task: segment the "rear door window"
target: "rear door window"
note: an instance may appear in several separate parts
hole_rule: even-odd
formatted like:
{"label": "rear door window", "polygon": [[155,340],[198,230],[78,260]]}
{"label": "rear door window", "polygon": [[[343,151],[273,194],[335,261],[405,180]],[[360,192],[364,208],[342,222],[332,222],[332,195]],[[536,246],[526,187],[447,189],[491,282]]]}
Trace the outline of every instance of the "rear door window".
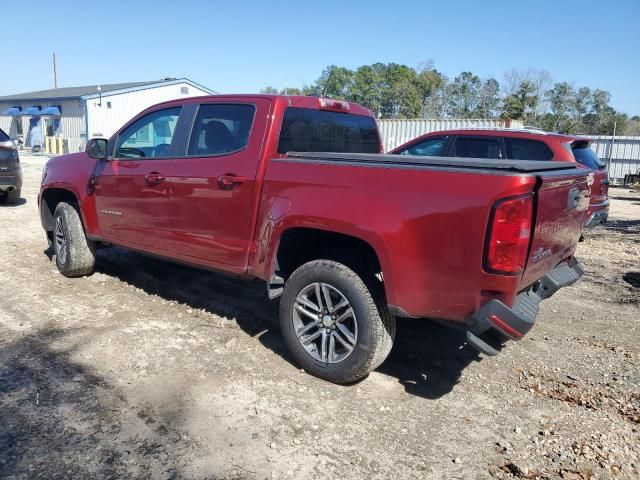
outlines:
{"label": "rear door window", "polygon": [[540,141],[528,139],[505,137],[504,139],[506,148],[507,158],[518,160],[551,160],[553,157],[553,153],[549,147],[544,143]]}
{"label": "rear door window", "polygon": [[374,118],[366,116],[312,109],[290,107],[285,110],[278,147],[278,153],[297,152],[333,152],[356,153],[380,153],[380,141],[376,123]]}
{"label": "rear door window", "polygon": [[500,141],[498,137],[470,137],[460,136],[456,138],[452,154],[455,157],[474,158],[499,159],[504,157],[502,157]]}
{"label": "rear door window", "polygon": [[399,154],[406,155],[433,156],[444,156],[447,137],[433,137],[417,143],[399,152]]}
{"label": "rear door window", "polygon": [[589,146],[588,142],[581,142],[572,144],[572,152],[575,159],[580,163],[591,169],[595,170],[604,169],[605,167],[604,163],[601,161],[595,153]]}
{"label": "rear door window", "polygon": [[248,104],[204,104],[199,107],[190,138],[188,152],[188,156],[207,156],[224,155],[243,150],[247,145],[256,107]]}

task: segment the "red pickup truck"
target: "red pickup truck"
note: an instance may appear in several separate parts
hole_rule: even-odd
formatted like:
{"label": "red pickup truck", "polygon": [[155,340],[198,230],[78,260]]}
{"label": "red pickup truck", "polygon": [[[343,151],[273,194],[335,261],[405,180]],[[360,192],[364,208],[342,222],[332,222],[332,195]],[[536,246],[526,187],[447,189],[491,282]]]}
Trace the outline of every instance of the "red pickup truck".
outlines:
{"label": "red pickup truck", "polygon": [[348,383],[363,377],[385,360],[394,342],[396,316],[436,318],[467,329],[468,343],[492,356],[507,339],[518,340],[532,328],[541,301],[582,276],[581,266],[573,256],[589,208],[589,172],[568,162],[486,160],[382,154],[376,120],[370,111],[353,103],[313,97],[253,95],[223,95],[170,101],[145,110],[109,139],[92,139],[85,152],[55,157],[45,165],[39,199],[41,223],[54,250],[59,271],[69,277],[91,274],[97,245],[117,245],[177,262],[264,280],[269,298],[280,297],[280,322],[284,339],[295,360],[308,372],[333,382]]}

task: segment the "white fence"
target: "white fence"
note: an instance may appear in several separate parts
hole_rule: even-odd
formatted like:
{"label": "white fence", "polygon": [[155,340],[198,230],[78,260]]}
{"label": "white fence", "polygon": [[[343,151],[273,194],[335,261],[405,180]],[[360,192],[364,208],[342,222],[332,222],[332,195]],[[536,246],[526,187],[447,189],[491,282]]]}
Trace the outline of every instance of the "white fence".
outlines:
{"label": "white fence", "polygon": [[612,183],[622,183],[626,174],[636,174],[640,169],[640,136],[594,136],[591,147],[599,157],[607,166]]}

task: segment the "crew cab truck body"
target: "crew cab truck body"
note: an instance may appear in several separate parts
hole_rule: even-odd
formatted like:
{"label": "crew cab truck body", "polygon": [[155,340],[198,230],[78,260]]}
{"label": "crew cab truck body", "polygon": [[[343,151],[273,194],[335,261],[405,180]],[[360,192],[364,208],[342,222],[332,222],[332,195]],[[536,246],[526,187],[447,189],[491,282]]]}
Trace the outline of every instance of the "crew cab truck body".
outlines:
{"label": "crew cab truck body", "polygon": [[396,316],[436,318],[466,327],[468,342],[488,355],[497,353],[496,346],[507,339],[520,339],[532,326],[541,300],[581,277],[582,270],[573,256],[589,207],[589,172],[570,163],[437,158],[380,154],[380,139],[372,112],[355,104],[311,97],[232,95],[194,98],[160,104],[141,113],[109,140],[93,139],[85,152],[52,158],[45,167],[39,199],[42,224],[55,251],[58,269],[67,276],[87,275],[93,271],[97,244],[118,245],[173,261],[265,280],[270,298],[280,297],[281,330],[294,359],[309,372],[331,381],[344,383],[359,379],[384,361],[393,344]]}

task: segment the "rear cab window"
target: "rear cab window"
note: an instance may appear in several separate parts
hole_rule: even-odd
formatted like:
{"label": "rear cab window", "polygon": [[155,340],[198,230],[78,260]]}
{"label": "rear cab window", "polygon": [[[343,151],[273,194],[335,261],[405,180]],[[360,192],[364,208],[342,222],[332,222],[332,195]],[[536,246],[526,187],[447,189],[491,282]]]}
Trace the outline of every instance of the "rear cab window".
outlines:
{"label": "rear cab window", "polygon": [[296,152],[381,153],[381,144],[375,119],[368,116],[337,112],[294,107],[288,107],[284,114],[278,146],[278,153]]}
{"label": "rear cab window", "polygon": [[446,135],[441,137],[432,137],[416,143],[397,153],[399,154],[404,155],[433,156],[445,156],[445,148],[447,140]]}
{"label": "rear cab window", "polygon": [[553,159],[553,152],[545,143],[537,140],[518,138],[508,137],[504,137],[507,156],[508,159],[523,160],[539,160],[544,161]]}
{"label": "rear cab window", "polygon": [[577,161],[585,166],[594,170],[600,170],[605,168],[604,164],[590,147],[588,142],[575,142],[571,144],[571,150],[574,157]]}

